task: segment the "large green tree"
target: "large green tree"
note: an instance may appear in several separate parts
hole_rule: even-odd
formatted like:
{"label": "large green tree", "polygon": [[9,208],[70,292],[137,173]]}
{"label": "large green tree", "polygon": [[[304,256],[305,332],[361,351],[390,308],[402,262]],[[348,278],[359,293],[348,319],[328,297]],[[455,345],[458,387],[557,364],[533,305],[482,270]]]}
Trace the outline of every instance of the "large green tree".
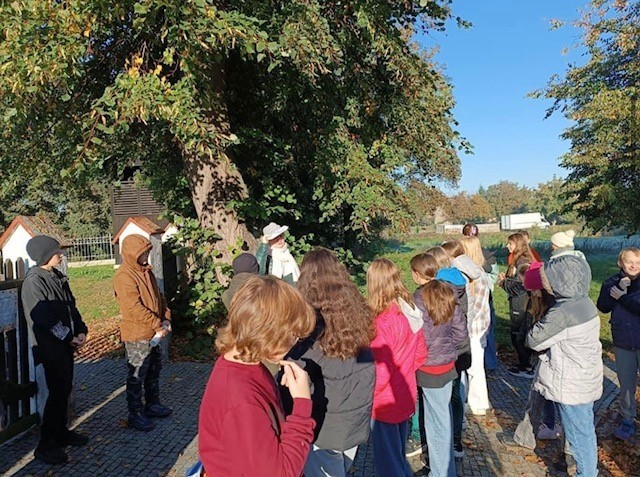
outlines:
{"label": "large green tree", "polygon": [[499,220],[501,215],[504,215],[526,211],[526,205],[529,199],[531,191],[528,188],[511,181],[504,180],[489,186],[486,189],[482,188],[477,193],[484,197],[491,206],[493,210],[494,217]]}
{"label": "large green tree", "polygon": [[528,204],[529,210],[542,213],[548,221],[552,222],[567,223],[575,223],[577,220],[577,215],[572,207],[573,198],[570,193],[565,180],[554,176],[553,178],[546,182],[538,184],[537,188],[533,189]]}
{"label": "large green tree", "polygon": [[320,240],[346,246],[387,223],[403,224],[411,217],[411,181],[442,181],[455,183],[461,170],[457,150],[467,148],[453,128],[451,87],[428,55],[410,41],[416,28],[441,29],[451,16],[449,0],[254,1],[170,0],[18,0],[1,5],[0,81],[0,165],[4,176],[36,177],[40,171],[58,171],[66,181],[119,180],[129,166],[139,167],[142,177],[171,211],[194,216],[223,239],[216,245],[223,251],[242,241],[248,242],[263,223],[273,219],[291,222],[295,235],[313,231]]}
{"label": "large green tree", "polygon": [[563,135],[571,144],[570,151],[562,157],[561,164],[570,171],[567,186],[574,209],[596,230],[611,226],[626,226],[629,232],[640,230],[640,215],[637,210],[640,191],[640,2],[619,0],[594,0],[577,24],[584,29],[582,43],[587,52],[585,64],[569,67],[564,76],[552,78],[546,88],[536,95],[556,100],[548,114],[558,111],[573,122]]}

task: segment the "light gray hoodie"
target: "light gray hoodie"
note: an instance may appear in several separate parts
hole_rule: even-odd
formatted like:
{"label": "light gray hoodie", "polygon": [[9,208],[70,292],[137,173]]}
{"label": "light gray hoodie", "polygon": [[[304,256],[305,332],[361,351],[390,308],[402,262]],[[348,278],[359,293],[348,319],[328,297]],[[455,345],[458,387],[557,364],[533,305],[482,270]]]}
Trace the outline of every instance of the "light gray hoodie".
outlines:
{"label": "light gray hoodie", "polygon": [[533,384],[534,389],[547,399],[559,403],[573,405],[595,402],[602,395],[603,377],[602,346],[599,339],[600,329],[600,319],[596,308],[588,295],[591,278],[591,273],[588,263],[583,259],[571,253],[546,262],[541,276],[545,288],[554,295],[556,302],[541,320],[537,322],[527,336],[527,346],[536,351],[547,351],[539,357],[540,361],[537,378]]}

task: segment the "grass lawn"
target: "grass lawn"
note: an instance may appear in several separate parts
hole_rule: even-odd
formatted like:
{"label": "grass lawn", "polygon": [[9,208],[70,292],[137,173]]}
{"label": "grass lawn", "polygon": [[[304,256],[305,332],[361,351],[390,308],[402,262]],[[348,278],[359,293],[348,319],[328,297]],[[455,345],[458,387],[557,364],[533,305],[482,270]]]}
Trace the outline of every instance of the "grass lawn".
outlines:
{"label": "grass lawn", "polygon": [[[448,237],[455,238],[455,236],[431,235],[418,238],[411,239],[404,243],[391,242],[390,247],[392,251],[384,252],[380,255],[393,261],[402,271],[404,283],[412,292],[416,287],[411,278],[410,260],[415,254],[440,243]],[[590,297],[596,301],[603,281],[618,270],[616,263],[618,251],[607,253],[602,252],[591,254],[585,251],[593,276],[590,292]],[[500,288],[496,288],[493,295],[497,318],[496,327],[496,337],[499,347],[511,347],[509,331],[509,318],[507,297],[505,292]],[[487,234],[488,238],[481,236],[482,245],[495,251],[501,271],[506,271],[506,259],[507,253],[504,247],[508,233],[502,232],[494,234]],[[601,340],[605,349],[612,349],[611,333],[608,315],[601,315],[602,324],[601,331]],[[535,247],[535,240],[544,240],[551,236],[551,232],[538,230],[538,236],[533,233]],[[365,288],[365,276],[361,274],[356,277],[356,282],[363,292]],[[544,259],[548,258],[549,250],[543,250],[540,242],[537,247]],[[555,228],[554,233],[559,230]]]}
{"label": "grass lawn", "polygon": [[87,324],[115,316],[119,313],[118,305],[115,299],[113,289],[113,279],[115,271],[113,265],[102,265],[100,266],[91,266],[68,269],[68,274],[72,291],[77,301],[77,305],[84,319]]}

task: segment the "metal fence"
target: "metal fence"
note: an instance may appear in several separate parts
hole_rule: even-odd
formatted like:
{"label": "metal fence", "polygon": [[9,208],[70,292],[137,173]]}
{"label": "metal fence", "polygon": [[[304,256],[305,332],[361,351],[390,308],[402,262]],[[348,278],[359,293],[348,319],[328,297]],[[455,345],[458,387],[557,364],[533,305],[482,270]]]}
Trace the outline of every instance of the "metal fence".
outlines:
{"label": "metal fence", "polygon": [[110,260],[114,259],[114,248],[112,242],[112,234],[99,236],[76,238],[70,241],[71,245],[67,249],[67,260],[70,262],[78,262],[104,260]]}

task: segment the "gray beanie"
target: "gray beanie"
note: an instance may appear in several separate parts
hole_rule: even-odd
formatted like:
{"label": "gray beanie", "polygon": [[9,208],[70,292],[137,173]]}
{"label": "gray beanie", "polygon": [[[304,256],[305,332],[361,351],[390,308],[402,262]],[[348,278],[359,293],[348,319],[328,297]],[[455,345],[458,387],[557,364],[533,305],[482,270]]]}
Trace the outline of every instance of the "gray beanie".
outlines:
{"label": "gray beanie", "polygon": [[253,254],[249,253],[242,253],[232,261],[232,266],[235,274],[242,273],[247,273],[258,274],[259,270],[259,265],[256,258]]}
{"label": "gray beanie", "polygon": [[47,264],[51,258],[60,250],[60,244],[54,238],[44,235],[39,235],[30,239],[26,246],[27,252],[31,258],[31,259],[35,261],[37,266],[41,266]]}

